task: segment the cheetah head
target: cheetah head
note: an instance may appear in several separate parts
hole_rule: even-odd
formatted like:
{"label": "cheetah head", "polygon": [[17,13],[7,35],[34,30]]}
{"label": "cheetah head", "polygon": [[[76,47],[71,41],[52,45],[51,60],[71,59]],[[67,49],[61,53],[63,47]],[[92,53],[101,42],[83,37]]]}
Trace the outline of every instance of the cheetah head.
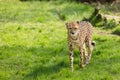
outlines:
{"label": "cheetah head", "polygon": [[79,26],[77,22],[69,22],[71,23],[66,23],[66,27],[68,31],[68,34],[72,37],[74,37],[78,35],[79,31],[79,28],[78,30]]}

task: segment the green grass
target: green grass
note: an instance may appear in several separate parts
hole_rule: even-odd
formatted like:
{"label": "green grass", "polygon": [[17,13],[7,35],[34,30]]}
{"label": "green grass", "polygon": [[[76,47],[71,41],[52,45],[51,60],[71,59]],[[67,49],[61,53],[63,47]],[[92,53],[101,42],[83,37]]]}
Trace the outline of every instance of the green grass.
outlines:
{"label": "green grass", "polygon": [[[93,39],[95,40],[97,44],[93,53],[92,57],[91,62],[89,65],[82,69],[80,69],[78,65],[79,63],[79,52],[75,50],[74,61],[74,72],[69,71],[69,57],[67,45],[67,31],[65,25],[65,23],[69,21],[80,20],[84,17],[89,17],[94,8],[90,6],[82,4],[70,3],[59,1],[51,2],[53,1],[47,2],[30,2],[8,1],[0,1],[0,80],[119,80],[120,78],[119,73],[120,75],[120,58],[120,37],[109,34],[104,33],[103,30],[98,30],[96,27],[93,35]],[[65,20],[61,20],[60,16],[58,15],[58,11],[59,12],[67,18]],[[100,35],[102,31],[104,34]]]}

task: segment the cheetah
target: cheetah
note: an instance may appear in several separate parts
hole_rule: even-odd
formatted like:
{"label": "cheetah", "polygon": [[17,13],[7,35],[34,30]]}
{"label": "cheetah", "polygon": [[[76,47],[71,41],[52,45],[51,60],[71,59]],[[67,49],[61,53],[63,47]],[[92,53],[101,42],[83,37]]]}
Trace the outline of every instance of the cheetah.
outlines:
{"label": "cheetah", "polygon": [[[96,43],[94,42],[96,41],[92,41],[93,26],[87,21],[75,21],[77,22],[72,22],[66,23],[66,26],[68,34],[68,45],[69,51],[70,65],[71,70],[73,71],[73,51],[76,46],[79,50],[80,52],[80,62],[79,66],[83,68],[85,65],[89,64],[89,62],[91,58],[92,51]],[[86,46],[88,46],[88,52],[87,54]]]}

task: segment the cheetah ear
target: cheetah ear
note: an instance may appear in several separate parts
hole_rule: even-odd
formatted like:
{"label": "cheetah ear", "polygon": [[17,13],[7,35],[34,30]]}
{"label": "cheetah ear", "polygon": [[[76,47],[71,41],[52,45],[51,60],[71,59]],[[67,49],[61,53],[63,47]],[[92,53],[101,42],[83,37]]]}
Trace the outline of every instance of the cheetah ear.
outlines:
{"label": "cheetah ear", "polygon": [[68,26],[68,22],[64,24],[66,25],[67,26]]}
{"label": "cheetah ear", "polygon": [[69,22],[65,23],[67,29],[68,27],[68,23]]}
{"label": "cheetah ear", "polygon": [[77,21],[78,25],[80,22],[81,21]]}

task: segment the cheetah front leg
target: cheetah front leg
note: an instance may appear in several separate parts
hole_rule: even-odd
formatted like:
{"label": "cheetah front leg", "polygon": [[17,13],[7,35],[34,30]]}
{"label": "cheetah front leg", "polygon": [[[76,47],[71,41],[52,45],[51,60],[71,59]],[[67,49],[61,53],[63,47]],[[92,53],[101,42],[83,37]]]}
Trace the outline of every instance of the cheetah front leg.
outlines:
{"label": "cheetah front leg", "polygon": [[71,43],[69,46],[69,52],[70,64],[70,68],[73,72],[73,53],[74,55],[73,50],[73,45]]}
{"label": "cheetah front leg", "polygon": [[82,47],[78,50],[80,50],[80,67],[83,68],[84,66],[84,60],[83,55],[84,57],[83,47]]}

